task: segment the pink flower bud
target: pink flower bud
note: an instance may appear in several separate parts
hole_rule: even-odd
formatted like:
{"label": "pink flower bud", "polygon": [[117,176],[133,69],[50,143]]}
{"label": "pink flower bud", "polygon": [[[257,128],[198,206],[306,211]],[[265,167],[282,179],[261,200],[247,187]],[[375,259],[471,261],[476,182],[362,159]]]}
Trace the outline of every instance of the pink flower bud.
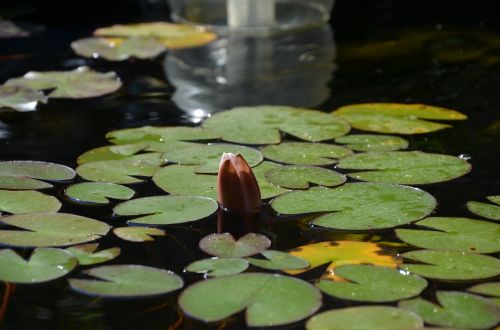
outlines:
{"label": "pink flower bud", "polygon": [[258,213],[261,208],[261,196],[259,187],[256,178],[248,164],[240,154],[224,153],[221,158],[218,176],[218,200],[222,208],[231,212],[244,213]]}

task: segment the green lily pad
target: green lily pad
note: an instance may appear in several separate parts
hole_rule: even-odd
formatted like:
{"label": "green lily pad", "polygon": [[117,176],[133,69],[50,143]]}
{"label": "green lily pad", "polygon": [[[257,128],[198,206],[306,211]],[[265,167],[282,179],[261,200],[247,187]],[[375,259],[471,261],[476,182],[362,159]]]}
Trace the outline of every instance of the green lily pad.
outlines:
{"label": "green lily pad", "polygon": [[117,205],[113,210],[116,215],[127,216],[142,215],[146,216],[127,221],[130,224],[155,225],[165,225],[185,223],[202,219],[211,215],[218,210],[218,203],[211,199],[203,197],[183,196],[158,196],[154,197],[148,197],[136,199]]}
{"label": "green lily pad", "polygon": [[35,111],[37,106],[39,102],[46,103],[46,96],[42,92],[30,89],[20,87],[10,86],[4,86],[0,85],[0,109],[4,108],[8,108],[13,109],[20,112],[24,112]]}
{"label": "green lily pad", "polygon": [[64,250],[52,248],[36,248],[31,255],[29,260],[24,259],[12,250],[8,249],[0,250],[0,280],[6,282],[31,284],[44,282],[59,278],[64,276],[73,270],[77,265],[77,260],[68,252]]}
{"label": "green lily pad", "polygon": [[76,174],[74,170],[66,166],[47,162],[35,161],[4,161],[0,163],[0,189],[25,190],[50,188],[52,185],[43,181],[38,180],[57,181],[70,180],[74,178]]}
{"label": "green lily pad", "polygon": [[279,106],[259,106],[257,107],[241,107],[230,110],[216,113],[202,123],[203,127],[218,132],[222,135],[223,140],[234,143],[259,145],[264,144],[278,144],[281,140],[281,131],[304,141],[316,142],[328,140],[344,135],[349,132],[350,126],[345,120],[319,111],[289,107]]}
{"label": "green lily pad", "polygon": [[299,321],[315,313],[321,305],[321,295],[315,287],[305,281],[287,276],[256,273],[240,274],[221,277],[199,282],[185,289],[181,294],[178,301],[180,308],[189,316],[207,322],[219,321],[239,312],[246,310],[245,314],[246,324],[251,327],[272,326],[283,325]]}
{"label": "green lily pad", "polygon": [[183,165],[200,165],[194,168],[194,173],[209,174],[214,174],[218,173],[221,157],[223,153],[241,154],[246,160],[250,167],[254,167],[260,164],[263,160],[263,156],[261,152],[255,149],[243,146],[231,144],[211,144],[207,145],[197,145],[190,147],[178,149],[167,152],[162,157],[169,162],[177,163]]}
{"label": "green lily pad", "polygon": [[362,130],[383,133],[412,134],[420,134],[432,132],[450,127],[450,125],[433,122],[427,120],[462,120],[467,119],[467,116],[457,111],[431,106],[419,104],[376,103],[369,103],[365,104],[355,104],[342,107],[332,113],[348,121],[354,128]]}
{"label": "green lily pad", "polygon": [[[174,142],[191,141],[198,141],[215,140],[220,138],[221,135],[208,129],[188,127],[178,127],[162,126],[158,127],[152,126],[143,126],[143,127],[123,129],[113,131],[106,133],[106,137],[112,144],[132,144],[165,145],[167,145],[159,150],[155,150],[147,149],[150,151],[166,152],[169,144],[176,148],[180,145]],[[183,146],[189,146],[192,144],[186,144]]]}
{"label": "green lily pad", "polygon": [[85,182],[72,185],[67,188],[64,193],[72,200],[78,203],[84,203],[107,204],[110,202],[109,198],[121,200],[127,200],[133,197],[135,193],[134,190],[127,187],[116,184],[110,183]]}
{"label": "green lily pad", "polygon": [[184,287],[182,278],[170,271],[162,269],[138,265],[109,265],[90,269],[83,272],[86,275],[94,277],[97,279],[81,279],[73,278],[68,280],[71,288],[81,293],[93,296],[100,296],[112,298],[139,297],[153,296],[166,294]]}
{"label": "green lily pad", "polygon": [[0,230],[0,244],[2,244],[19,247],[38,247],[67,246],[80,244],[96,240],[107,234],[110,228],[107,224],[99,221],[84,217],[71,214],[59,213],[30,213],[1,217],[0,223],[9,225],[26,230]]}
{"label": "green lily pad", "polygon": [[354,135],[349,135],[341,137],[335,139],[335,143],[344,144],[350,149],[358,151],[393,151],[405,149],[407,148],[409,144],[407,140],[397,136],[384,135],[362,134],[358,134]]}
{"label": "green lily pad", "polygon": [[230,233],[225,233],[221,234],[212,234],[204,237],[199,243],[199,248],[206,253],[221,258],[239,258],[251,256],[260,253],[265,250],[271,245],[271,241],[266,237],[260,234],[250,233],[236,240]]}
{"label": "green lily pad", "polygon": [[339,146],[330,144],[318,143],[287,142],[277,145],[271,145],[260,149],[266,158],[281,163],[300,165],[329,165],[337,163],[338,159],[353,154],[352,150]]}
{"label": "green lily pad", "polygon": [[493,220],[500,220],[500,196],[490,196],[486,198],[497,205],[487,204],[474,201],[467,202],[467,207],[470,211],[479,216]]}
{"label": "green lily pad", "polygon": [[447,155],[426,153],[418,151],[407,152],[403,151],[394,151],[392,152],[370,152],[349,156],[341,160],[337,165],[338,168],[354,170],[367,170],[362,172],[356,172],[348,174],[352,178],[363,181],[382,182],[405,184],[428,184],[452,180],[460,177],[470,172],[471,166],[468,162],[460,158]]}
{"label": "green lily pad", "polygon": [[352,307],[332,310],[320,313],[310,318],[306,325],[307,330],[375,330],[402,330],[415,329],[423,327],[423,321],[417,314],[398,308],[387,306],[361,306],[359,307]]}
{"label": "green lily pad", "polygon": [[164,45],[153,39],[143,38],[117,39],[89,37],[89,38],[80,39],[71,43],[71,47],[78,55],[89,58],[96,58],[101,57],[110,61],[122,61],[133,57],[141,59],[147,59],[156,57],[165,51]]}
{"label": "green lily pad", "polygon": [[439,326],[445,326],[470,329],[488,329],[496,325],[500,320],[500,308],[490,301],[482,297],[468,293],[463,292],[445,291],[438,291],[436,294],[439,305],[425,300],[421,298],[417,298],[410,300],[400,302],[399,307],[416,313],[421,316],[426,323]]}
{"label": "green lily pad", "polygon": [[140,152],[144,151],[148,148],[148,144],[126,144],[122,145],[112,145],[108,146],[100,147],[87,151],[78,157],[77,162],[79,165],[87,163],[96,161],[113,160],[119,160],[128,158],[135,155]]}
{"label": "green lily pad", "polygon": [[217,277],[238,274],[244,271],[248,268],[249,264],[247,260],[240,258],[209,258],[193,262],[186,267],[186,271],[191,272],[201,273],[208,277]]}
{"label": "green lily pad", "polygon": [[420,226],[430,228],[435,230],[396,229],[396,234],[402,241],[421,248],[432,249],[443,249],[455,251],[486,253],[500,252],[500,225],[494,223],[464,218],[455,218],[431,217],[415,223]]}
{"label": "green lily pad", "polygon": [[56,89],[48,94],[48,98],[72,98],[74,99],[96,97],[115,92],[122,86],[121,82],[114,72],[101,73],[93,71],[87,67],[82,66],[72,71],[60,71],[38,72],[33,71],[26,73],[23,77],[8,79],[4,86],[23,87],[38,90]]}
{"label": "green lily pad", "polygon": [[490,256],[472,253],[441,250],[420,250],[408,252],[403,254],[404,258],[417,262],[421,262],[423,264],[403,264],[401,268],[412,273],[428,278],[441,280],[462,281],[491,278],[500,274],[500,260]]}
{"label": "green lily pad", "polygon": [[346,182],[346,176],[335,171],[319,167],[307,166],[283,166],[266,172],[265,177],[267,181],[277,186],[290,189],[308,189],[311,183],[323,186],[331,187],[341,185]]}
{"label": "green lily pad", "polygon": [[165,236],[165,232],[161,229],[149,227],[121,227],[113,229],[113,233],[121,239],[133,242],[141,242],[152,241],[154,240],[153,236]]}
{"label": "green lily pad", "polygon": [[383,183],[349,183],[334,189],[322,187],[314,187],[304,191],[294,191],[275,198],[271,203],[272,208],[281,215],[294,215],[312,213],[326,213],[319,216],[312,221],[313,224],[324,227],[331,228],[353,230],[365,230],[396,227],[422,218],[430,214],[436,206],[436,200],[429,194],[422,190],[405,186]]}
{"label": "green lily pad", "polygon": [[419,276],[407,274],[391,268],[368,265],[346,265],[335,268],[335,274],[349,282],[345,282],[326,280],[321,280],[316,286],[325,293],[340,299],[368,302],[390,302],[413,297],[420,294],[427,287],[427,281]]}
{"label": "green lily pad", "polygon": [[500,282],[489,282],[491,283],[486,283],[478,284],[467,289],[467,291],[483,295],[496,297],[500,297]]}
{"label": "green lily pad", "polygon": [[90,181],[121,184],[126,184],[143,182],[143,180],[136,177],[151,177],[160,167],[163,163],[159,153],[148,153],[129,157],[125,159],[119,160],[97,161],[83,164],[77,167],[76,171],[82,178]]}
{"label": "green lily pad", "polygon": [[247,258],[248,262],[253,265],[262,268],[270,270],[295,270],[302,269],[306,268],[310,266],[309,262],[305,259],[289,254],[285,252],[272,250],[267,250],[260,253],[267,259]]}
{"label": "green lily pad", "polygon": [[97,250],[99,243],[94,243],[92,244],[87,244],[70,247],[65,250],[69,252],[78,260],[78,264],[83,265],[92,265],[109,261],[114,259],[120,255],[121,249],[118,247],[111,248],[94,252]]}
{"label": "green lily pad", "polygon": [[18,191],[0,190],[0,211],[4,211],[13,214],[40,212],[56,212],[61,208],[61,204],[57,198],[35,191]]}

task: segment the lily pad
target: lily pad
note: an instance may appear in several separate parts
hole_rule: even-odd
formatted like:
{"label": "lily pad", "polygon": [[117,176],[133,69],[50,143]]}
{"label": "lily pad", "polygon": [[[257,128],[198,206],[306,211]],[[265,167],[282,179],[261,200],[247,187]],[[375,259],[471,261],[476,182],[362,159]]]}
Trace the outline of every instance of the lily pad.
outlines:
{"label": "lily pad", "polygon": [[141,297],[161,295],[177,290],[183,287],[183,282],[182,278],[170,271],[162,269],[138,265],[111,265],[109,266],[102,266],[83,271],[85,275],[94,277],[97,279],[81,279],[73,278],[68,280],[71,288],[81,293],[93,296],[100,296],[112,298]]}
{"label": "lily pad", "polygon": [[420,226],[430,228],[435,230],[396,229],[396,234],[402,241],[421,248],[432,249],[443,249],[455,251],[486,253],[500,252],[500,225],[494,223],[464,218],[453,218],[431,217],[415,223]]}
{"label": "lily pad", "polygon": [[402,261],[397,257],[384,253],[380,245],[371,242],[349,241],[329,241],[304,245],[288,252],[292,255],[307,260],[310,264],[309,268],[298,270],[288,270],[287,273],[296,275],[323,265],[329,265],[321,278],[333,280],[340,280],[335,274],[336,268],[344,265],[361,264],[368,264],[385,267],[395,268],[399,266]]}
{"label": "lily pad", "polygon": [[467,289],[467,291],[483,295],[496,297],[500,297],[500,282],[489,282],[491,283],[486,283],[478,284],[474,286]]}
{"label": "lily pad", "polygon": [[50,188],[52,185],[43,181],[38,180],[57,181],[70,180],[74,178],[76,174],[74,170],[66,166],[49,162],[33,161],[4,161],[0,163],[0,189],[26,190]]}
{"label": "lily pad", "polygon": [[344,144],[350,149],[358,151],[394,151],[403,149],[407,148],[409,144],[407,140],[397,136],[384,135],[362,134],[358,134],[354,135],[349,135],[341,137],[335,139],[335,143]]}
{"label": "lily pad", "polygon": [[[171,144],[175,147],[180,146],[172,142],[214,140],[220,138],[221,135],[208,129],[188,127],[180,127],[162,126],[158,127],[154,126],[143,126],[143,127],[123,129],[113,131],[106,133],[106,137],[112,144],[148,144],[155,143],[167,146],[162,148],[161,150],[153,150],[149,149],[148,151],[166,152],[163,148],[168,148],[168,145]],[[189,146],[192,144],[187,144],[184,146]]]}
{"label": "lily pad", "polygon": [[262,268],[270,270],[292,270],[303,269],[309,267],[309,262],[305,259],[292,255],[288,253],[279,251],[270,250],[260,252],[267,259],[247,258],[247,260],[253,265]]}
{"label": "lily pad", "polygon": [[321,227],[351,230],[366,230],[396,227],[422,218],[430,214],[436,206],[436,200],[429,194],[422,190],[405,186],[383,183],[349,183],[334,189],[322,187],[314,187],[304,191],[294,191],[275,198],[271,203],[272,208],[281,215],[294,215],[312,213],[322,213],[311,222]]}
{"label": "lily pad", "polygon": [[155,39],[169,49],[177,49],[201,46],[216,40],[216,35],[213,33],[192,25],[182,24],[175,24],[163,22],[148,22],[123,25],[116,25],[100,28],[94,31],[94,35],[109,37],[123,37],[127,38],[132,37],[151,38]]}
{"label": "lily pad", "polygon": [[27,73],[22,77],[9,79],[4,86],[23,87],[38,90],[56,89],[48,94],[48,98],[71,98],[75,99],[95,97],[113,93],[121,87],[121,82],[114,72],[101,73],[93,71],[87,67],[83,66],[71,71],[56,71],[40,72],[32,71]]}
{"label": "lily pad", "polygon": [[0,211],[4,211],[13,214],[40,212],[56,212],[61,208],[61,204],[57,198],[35,191],[18,191],[0,190]]}
{"label": "lily pad", "polygon": [[423,327],[423,321],[417,314],[398,308],[387,306],[362,306],[358,307],[352,307],[332,310],[320,313],[314,316],[307,322],[306,326],[307,330],[346,330],[346,324],[349,330],[402,330],[415,329]]}
{"label": "lily pad", "polygon": [[209,174],[216,174],[218,171],[222,154],[225,153],[241,154],[245,159],[250,167],[254,167],[260,164],[263,160],[263,156],[261,152],[253,148],[231,144],[210,144],[208,145],[197,145],[190,147],[173,150],[165,153],[163,157],[166,161],[176,163],[183,165],[200,165],[194,168],[194,173]]}
{"label": "lily pad", "polygon": [[121,239],[133,242],[141,242],[152,241],[154,240],[153,236],[165,236],[165,232],[161,229],[148,227],[121,227],[113,229],[113,233]]}
{"label": "lily pad", "polygon": [[2,217],[0,219],[0,223],[9,225],[26,230],[0,230],[0,244],[2,244],[19,247],[40,247],[67,246],[80,244],[96,240],[107,234],[110,228],[110,226],[102,222],[81,216],[63,213],[29,213]]}
{"label": "lily pad", "polygon": [[349,156],[341,160],[337,165],[338,168],[354,170],[367,170],[362,172],[356,172],[348,174],[352,178],[364,181],[396,183],[401,184],[428,184],[453,180],[462,176],[470,172],[471,166],[468,162],[460,158],[447,155],[426,153],[418,151],[407,152],[403,151],[394,151],[392,152],[370,152]]}
{"label": "lily pad", "polygon": [[423,264],[403,264],[401,268],[412,273],[428,278],[441,280],[458,281],[462,281],[491,278],[500,274],[500,260],[490,256],[472,253],[441,250],[419,250],[408,252],[403,254],[404,258],[417,262],[421,262]]}
{"label": "lily pad", "polygon": [[203,127],[218,132],[222,135],[223,140],[236,143],[260,145],[263,144],[276,144],[281,142],[281,132],[286,133],[299,139],[312,142],[316,142],[328,140],[344,135],[349,132],[350,126],[345,120],[319,111],[289,107],[279,106],[260,106],[256,107],[241,107],[230,110],[216,113],[202,123]]}
{"label": "lily pad", "polygon": [[125,144],[123,145],[113,145],[100,147],[87,151],[78,157],[77,162],[79,165],[87,163],[96,161],[113,160],[120,160],[128,158],[135,155],[140,152],[145,150],[148,148],[148,144]]}
{"label": "lily pad", "polygon": [[420,134],[432,132],[450,127],[450,125],[428,121],[429,120],[462,120],[467,119],[467,116],[459,112],[453,110],[420,104],[375,103],[369,103],[365,104],[355,104],[342,107],[333,112],[333,114],[345,119],[351,124],[353,128],[368,131],[384,133],[411,134]]}
{"label": "lily pad", "polygon": [[64,250],[52,248],[36,248],[33,252],[29,260],[24,259],[12,250],[8,249],[0,250],[0,280],[6,282],[31,284],[44,282],[59,278],[64,276],[73,270],[77,265],[77,260],[68,252]]}
{"label": "lily pad", "polygon": [[500,308],[490,301],[482,297],[468,293],[463,292],[445,291],[438,291],[436,294],[439,305],[425,300],[421,298],[417,298],[410,300],[400,302],[399,307],[416,313],[421,316],[426,323],[439,326],[445,326],[470,329],[488,329],[496,325],[500,320]]}
{"label": "lily pad", "polygon": [[250,233],[236,240],[230,233],[225,233],[221,234],[212,234],[205,237],[199,242],[199,248],[206,253],[221,258],[240,258],[254,255],[260,253],[265,250],[271,245],[271,241],[266,237],[260,234]]}
{"label": "lily pad", "polygon": [[346,182],[346,176],[335,171],[319,167],[307,166],[283,166],[266,172],[265,177],[267,181],[277,186],[290,189],[308,189],[311,183],[318,185],[331,187],[341,185]]}
{"label": "lily pad", "polygon": [[320,290],[327,294],[335,297],[341,299],[366,302],[390,302],[410,298],[420,294],[427,287],[427,281],[419,276],[407,274],[391,268],[366,265],[345,265],[340,267],[335,267],[335,274],[348,282],[326,280],[322,280],[316,285]]}
{"label": "lily pad", "polygon": [[183,196],[157,196],[155,197],[148,197],[136,199],[117,205],[113,210],[115,214],[124,216],[145,215],[146,216],[127,221],[130,224],[155,225],[165,225],[185,223],[202,219],[211,215],[218,210],[218,203],[211,199],[203,197]]}
{"label": "lily pad", "polygon": [[180,308],[189,316],[207,322],[219,321],[239,312],[246,310],[245,314],[246,324],[251,327],[274,326],[283,325],[299,321],[315,313],[321,305],[321,295],[315,287],[304,281],[286,276],[257,273],[241,274],[221,277],[199,282],[185,289],[180,296],[178,301]]}
{"label": "lily pad", "polygon": [[110,202],[109,198],[121,200],[127,200],[133,197],[135,193],[134,190],[124,186],[111,183],[85,182],[84,183],[80,183],[69,186],[65,191],[65,195],[74,201],[80,203],[108,204]]}
{"label": "lily pad", "polygon": [[13,109],[20,112],[24,112],[35,111],[37,106],[39,102],[46,103],[46,96],[42,92],[35,90],[12,86],[4,86],[0,85],[0,108],[8,108]]}
{"label": "lily pad", "polygon": [[111,248],[94,252],[97,250],[99,243],[94,243],[92,244],[87,244],[70,247],[65,250],[69,252],[78,260],[78,264],[83,265],[92,265],[109,261],[114,259],[120,255],[121,249],[118,247]]}
{"label": "lily pad", "polygon": [[186,271],[191,272],[202,273],[209,277],[213,277],[226,276],[231,275],[238,274],[244,271],[248,268],[249,264],[247,260],[240,258],[209,258],[193,262],[186,267]]}
{"label": "lily pad", "polygon": [[165,51],[165,46],[161,43],[153,39],[145,38],[132,38],[128,39],[114,38],[100,38],[92,37],[77,40],[71,43],[71,47],[78,55],[89,58],[97,58],[101,57],[110,61],[122,61],[133,57],[141,59],[147,59],[156,57]]}
{"label": "lily pad", "polygon": [[336,163],[338,159],[353,154],[352,150],[343,147],[330,144],[320,143],[290,142],[287,142],[276,145],[270,145],[260,149],[266,158],[280,163],[300,165],[330,165]]}
{"label": "lily pad", "polygon": [[490,196],[486,198],[497,205],[487,204],[474,201],[467,202],[467,207],[470,211],[479,216],[493,220],[500,220],[500,196]]}

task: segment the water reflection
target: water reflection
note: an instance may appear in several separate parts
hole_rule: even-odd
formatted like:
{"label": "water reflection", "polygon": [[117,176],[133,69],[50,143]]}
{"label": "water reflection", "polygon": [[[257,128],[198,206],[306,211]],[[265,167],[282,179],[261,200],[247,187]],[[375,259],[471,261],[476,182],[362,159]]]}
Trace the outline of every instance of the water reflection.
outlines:
{"label": "water reflection", "polygon": [[8,125],[7,125],[1,121],[0,122],[0,139],[5,139],[9,137],[10,135],[10,131],[8,129]]}
{"label": "water reflection", "polygon": [[177,88],[172,98],[177,106],[198,121],[208,114],[238,106],[246,106],[267,104],[274,105],[285,105],[301,107],[315,107],[328,99],[330,92],[327,85],[332,78],[335,66],[334,61],[336,49],[330,25],[314,29],[269,37],[255,37],[229,36],[204,47],[169,52],[164,61],[164,67],[169,82]]}

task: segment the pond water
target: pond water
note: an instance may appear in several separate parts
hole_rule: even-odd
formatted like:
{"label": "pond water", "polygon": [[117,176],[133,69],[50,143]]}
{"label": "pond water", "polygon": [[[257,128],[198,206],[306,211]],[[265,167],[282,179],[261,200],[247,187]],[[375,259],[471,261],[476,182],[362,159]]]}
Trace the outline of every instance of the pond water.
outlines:
{"label": "pond water", "polygon": [[[499,109],[500,105],[500,34],[497,26],[490,26],[488,10],[461,20],[435,16],[405,22],[406,10],[382,1],[368,7],[377,14],[369,20],[364,13],[351,26],[345,17],[358,14],[357,7],[339,2],[340,7],[334,12],[332,25],[315,31],[271,40],[223,40],[199,49],[168,52],[167,56],[153,60],[131,60],[119,63],[82,59],[71,52],[67,42],[88,35],[95,23],[81,29],[60,24],[29,41],[6,41],[6,51],[0,58],[0,82],[23,75],[26,71],[69,70],[85,64],[99,71],[116,71],[125,84],[118,92],[104,97],[85,100],[51,100],[32,113],[0,112],[0,160],[44,160],[76,167],[76,157],[89,149],[109,144],[104,137],[106,132],[116,129],[149,125],[197,125],[207,112],[236,105],[281,104],[307,107],[329,112],[343,105],[368,102],[424,103],[454,109],[467,114],[469,120],[453,122],[453,128],[423,135],[409,135],[410,149],[466,157],[473,166],[472,173],[449,182],[420,186],[438,200],[435,216],[475,218],[465,207],[467,200],[484,201],[485,196],[500,194],[500,174],[498,170],[500,125]],[[113,300],[90,298],[70,290],[65,278],[44,284],[16,286],[1,329],[241,329],[246,328],[242,313],[215,324],[207,325],[183,316],[176,303],[178,293],[156,298],[129,300]],[[147,265],[172,270],[184,278],[186,286],[201,279],[201,275],[182,272],[188,263],[207,257],[197,246],[201,238],[218,230],[216,215],[192,224],[167,227],[167,236],[145,243],[128,243],[110,234],[100,242],[100,248],[120,246],[123,253],[111,263]],[[313,242],[343,239],[367,241],[373,240],[398,241],[392,229],[366,233],[332,230],[307,225],[309,217],[279,218],[267,207],[255,222],[253,230],[271,238],[273,249],[282,251]],[[115,225],[124,221],[112,217],[112,206],[92,207],[73,204],[64,197],[63,190],[68,184],[59,184],[46,192],[64,201],[61,212],[83,215]],[[429,285],[422,295],[431,299],[436,289],[463,290],[475,282],[447,283],[429,280]],[[157,187],[150,182],[133,186],[139,197],[165,194]],[[366,304],[344,301],[324,296],[322,310]],[[306,321],[283,327],[287,329],[302,329]],[[227,229],[241,234],[245,230],[236,224]],[[319,277],[316,273],[303,276],[307,281]]]}

